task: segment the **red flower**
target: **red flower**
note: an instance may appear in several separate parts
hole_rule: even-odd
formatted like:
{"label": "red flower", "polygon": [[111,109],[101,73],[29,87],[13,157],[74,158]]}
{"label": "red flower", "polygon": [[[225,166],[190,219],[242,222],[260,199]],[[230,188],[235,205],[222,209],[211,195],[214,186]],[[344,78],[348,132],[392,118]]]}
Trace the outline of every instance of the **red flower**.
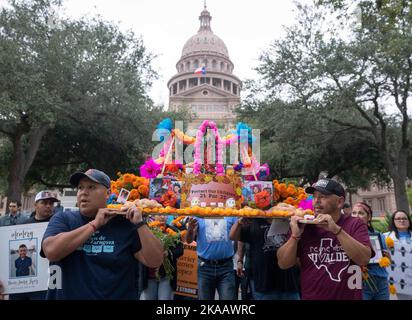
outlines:
{"label": "red flower", "polygon": [[163,194],[160,200],[160,202],[164,207],[171,206],[169,207],[173,207],[176,205],[177,199],[176,195],[175,193],[171,191],[168,191],[164,194]]}
{"label": "red flower", "polygon": [[271,196],[269,192],[265,190],[264,191],[254,194],[254,199],[256,204],[259,208],[263,209],[270,206],[271,198]]}

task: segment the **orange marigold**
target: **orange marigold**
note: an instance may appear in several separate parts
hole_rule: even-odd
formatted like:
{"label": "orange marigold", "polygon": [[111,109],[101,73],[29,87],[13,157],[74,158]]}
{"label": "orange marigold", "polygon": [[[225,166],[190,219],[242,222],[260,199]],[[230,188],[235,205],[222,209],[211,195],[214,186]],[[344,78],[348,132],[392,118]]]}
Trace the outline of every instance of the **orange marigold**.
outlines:
{"label": "orange marigold", "polygon": [[132,189],[130,192],[128,200],[132,201],[138,199],[140,199],[140,195],[137,189]]}
{"label": "orange marigold", "polygon": [[378,262],[380,267],[384,268],[390,266],[391,264],[391,262],[389,258],[387,257],[382,257]]}
{"label": "orange marigold", "polygon": [[390,249],[394,247],[394,240],[390,237],[386,237],[385,242],[387,247]]}
{"label": "orange marigold", "polygon": [[149,193],[149,188],[145,185],[140,185],[138,188],[138,192],[144,197],[148,197]]}
{"label": "orange marigold", "polygon": [[133,175],[128,173],[127,173],[123,175],[123,180],[125,184],[132,183],[133,183]]}

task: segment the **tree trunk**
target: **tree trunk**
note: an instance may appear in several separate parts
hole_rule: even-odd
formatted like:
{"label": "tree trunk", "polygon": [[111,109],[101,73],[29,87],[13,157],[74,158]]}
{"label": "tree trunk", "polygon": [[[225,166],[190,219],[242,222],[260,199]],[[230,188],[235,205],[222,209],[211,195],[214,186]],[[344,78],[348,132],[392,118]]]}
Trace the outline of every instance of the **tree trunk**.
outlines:
{"label": "tree trunk", "polygon": [[21,201],[25,178],[32,164],[39,149],[41,141],[48,129],[48,125],[44,127],[33,129],[29,132],[28,147],[25,153],[22,139],[23,141],[24,135],[21,131],[17,131],[13,137],[12,136],[13,152],[9,168],[8,181],[8,188],[6,193],[7,197],[7,205],[12,200],[17,201]]}
{"label": "tree trunk", "polygon": [[407,195],[405,181],[406,183],[406,177],[402,177],[399,175],[392,177],[394,185],[394,187],[396,203],[397,210],[402,210],[406,212],[408,214],[410,214],[410,209]]}
{"label": "tree trunk", "polygon": [[8,177],[7,179],[8,183],[8,188],[6,193],[7,199],[7,209],[10,201],[21,201],[21,197],[23,186],[24,177],[22,173],[23,173],[24,161],[24,154],[22,146],[22,140],[23,134],[18,132],[12,137],[13,151],[12,158],[10,163]]}

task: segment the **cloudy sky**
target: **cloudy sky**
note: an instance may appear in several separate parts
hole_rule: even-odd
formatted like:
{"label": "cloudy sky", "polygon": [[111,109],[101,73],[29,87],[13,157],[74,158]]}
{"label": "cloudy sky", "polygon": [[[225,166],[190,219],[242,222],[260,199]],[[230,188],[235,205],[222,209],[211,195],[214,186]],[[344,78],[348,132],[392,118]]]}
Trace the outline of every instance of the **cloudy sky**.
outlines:
{"label": "cloudy sky", "polygon": [[[153,64],[154,69],[159,73],[160,78],[154,84],[150,94],[155,103],[168,105],[168,95],[167,82],[176,72],[175,66],[181,55],[182,49],[186,41],[198,31],[199,27],[198,17],[203,9],[204,0],[86,0],[63,0],[64,10],[58,15],[76,17],[100,15],[105,19],[117,24],[124,30],[133,30],[135,34],[142,38],[148,50],[157,56]],[[230,0],[207,0],[207,7],[212,16],[212,29],[227,45],[231,59],[235,66],[234,73],[242,80],[256,78],[256,74],[252,69],[258,65],[259,54],[275,40],[283,36],[283,26],[292,24],[295,18],[296,10],[293,0],[256,0],[252,1]],[[4,5],[7,0],[0,0],[0,4]],[[302,2],[311,0],[298,0]]]}

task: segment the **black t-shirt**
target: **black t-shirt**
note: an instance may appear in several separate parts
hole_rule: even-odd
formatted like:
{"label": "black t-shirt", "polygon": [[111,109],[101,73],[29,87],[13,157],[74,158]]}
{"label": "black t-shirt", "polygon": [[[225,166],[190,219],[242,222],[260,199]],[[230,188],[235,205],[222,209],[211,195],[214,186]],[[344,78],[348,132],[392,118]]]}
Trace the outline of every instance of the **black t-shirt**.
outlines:
{"label": "black t-shirt", "polygon": [[[136,275],[136,261],[134,254],[141,249],[141,245],[136,226],[123,217],[117,216],[99,229],[79,248],[60,261],[53,264],[60,266],[62,277],[62,289],[48,295],[49,299],[55,298],[64,300],[69,299],[128,299],[137,300],[137,291],[135,287]],[[91,219],[81,215],[79,211],[65,211],[53,215],[44,235],[43,240],[60,233],[74,230],[88,223]]]}
{"label": "black t-shirt", "polygon": [[251,277],[254,282],[256,291],[261,292],[266,292],[278,290],[284,292],[299,292],[299,271],[296,266],[286,270],[283,270],[279,268],[276,254],[277,244],[274,236],[268,237],[267,234],[270,228],[271,224],[264,219],[257,218],[252,220],[253,222],[247,226],[242,226],[241,232],[240,241],[249,243],[250,247],[250,265]]}

